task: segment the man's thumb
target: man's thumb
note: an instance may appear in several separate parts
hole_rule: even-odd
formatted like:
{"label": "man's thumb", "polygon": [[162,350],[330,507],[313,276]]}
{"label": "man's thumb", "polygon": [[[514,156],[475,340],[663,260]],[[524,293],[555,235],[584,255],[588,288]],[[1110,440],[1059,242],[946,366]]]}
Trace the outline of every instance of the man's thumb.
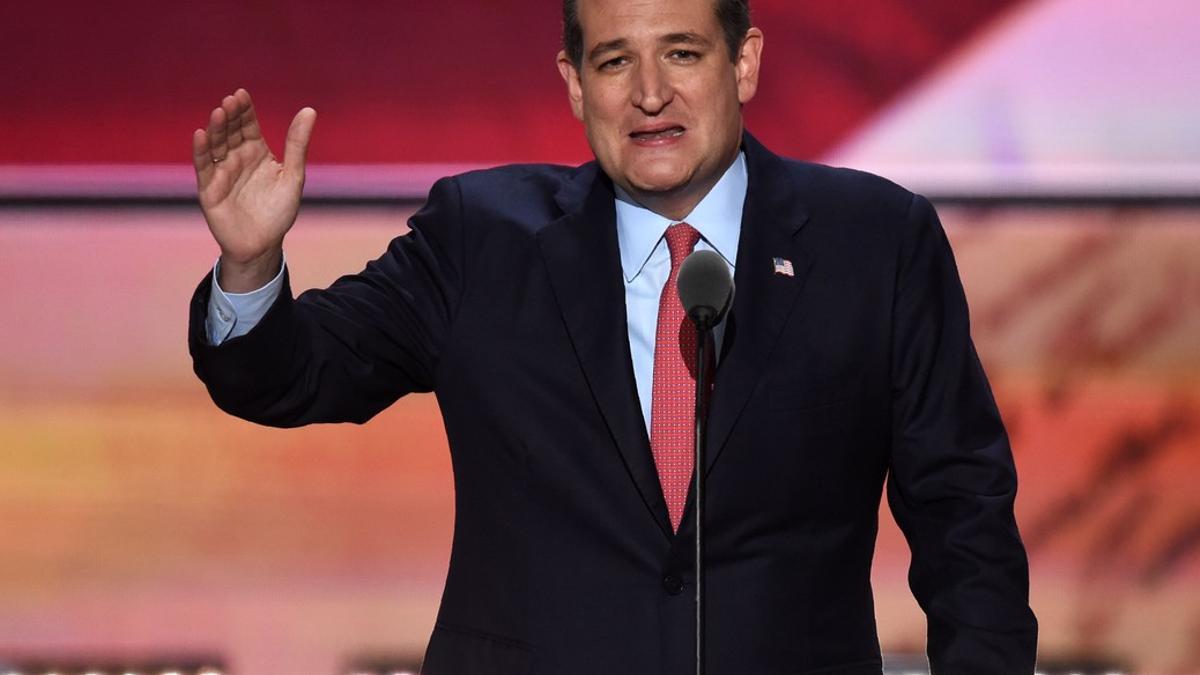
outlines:
{"label": "man's thumb", "polygon": [[289,127],[286,139],[284,157],[284,164],[285,170],[298,176],[302,179],[304,175],[307,152],[317,115],[316,111],[310,107],[305,107],[296,114]]}

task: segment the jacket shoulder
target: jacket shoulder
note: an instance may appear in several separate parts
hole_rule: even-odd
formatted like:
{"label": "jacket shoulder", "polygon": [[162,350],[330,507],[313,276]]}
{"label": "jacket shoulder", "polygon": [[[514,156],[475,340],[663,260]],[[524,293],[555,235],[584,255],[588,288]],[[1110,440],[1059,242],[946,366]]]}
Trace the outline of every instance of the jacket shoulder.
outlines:
{"label": "jacket shoulder", "polygon": [[482,215],[491,215],[502,218],[506,216],[520,216],[525,219],[555,210],[555,195],[584,168],[549,164],[511,164],[496,167],[471,171],[451,177],[458,185],[465,205],[470,210],[482,209]]}
{"label": "jacket shoulder", "polygon": [[866,171],[784,158],[783,163],[796,189],[803,193],[804,203],[813,211],[834,213],[852,217],[856,220],[875,219],[905,218],[916,196],[913,192],[884,177]]}

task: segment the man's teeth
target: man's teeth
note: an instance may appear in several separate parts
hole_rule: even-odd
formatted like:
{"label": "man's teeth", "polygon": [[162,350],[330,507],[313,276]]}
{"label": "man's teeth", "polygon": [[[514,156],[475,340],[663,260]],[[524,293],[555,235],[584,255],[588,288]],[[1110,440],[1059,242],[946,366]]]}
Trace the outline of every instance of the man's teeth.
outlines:
{"label": "man's teeth", "polygon": [[655,132],[638,132],[634,134],[635,138],[650,140],[675,137],[681,136],[684,132],[683,128],[676,127]]}

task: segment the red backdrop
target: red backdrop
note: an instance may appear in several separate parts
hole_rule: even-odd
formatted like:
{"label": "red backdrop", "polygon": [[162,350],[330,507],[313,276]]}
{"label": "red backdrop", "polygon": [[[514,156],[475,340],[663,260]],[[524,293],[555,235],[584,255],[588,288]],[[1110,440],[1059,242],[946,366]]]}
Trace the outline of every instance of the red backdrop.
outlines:
{"label": "red backdrop", "polygon": [[[0,24],[0,76],[5,100],[0,109],[0,164],[187,162],[191,132],[223,95],[242,85],[256,97],[269,138],[278,146],[289,117],[304,104],[316,107],[321,115],[311,159],[316,162],[434,162],[579,161],[589,157],[580,129],[570,114],[553,58],[559,46],[560,21],[556,3],[462,0],[452,3],[373,1],[342,4],[315,1],[170,3],[130,0],[98,3],[20,3],[7,8]],[[759,97],[748,109],[750,127],[775,150],[797,157],[813,157],[845,136],[1016,0],[813,0],[758,0],[752,3],[756,22],[765,26],[767,67]]]}

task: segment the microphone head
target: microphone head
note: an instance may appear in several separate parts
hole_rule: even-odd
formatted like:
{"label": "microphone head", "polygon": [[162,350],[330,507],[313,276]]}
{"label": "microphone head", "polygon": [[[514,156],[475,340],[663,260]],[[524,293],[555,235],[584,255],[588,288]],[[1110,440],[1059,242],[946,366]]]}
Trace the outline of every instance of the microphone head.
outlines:
{"label": "microphone head", "polygon": [[679,272],[677,285],[680,298],[687,314],[702,329],[715,327],[724,317],[732,303],[734,292],[734,283],[725,260],[716,252],[709,250],[698,250],[690,254],[683,262]]}

